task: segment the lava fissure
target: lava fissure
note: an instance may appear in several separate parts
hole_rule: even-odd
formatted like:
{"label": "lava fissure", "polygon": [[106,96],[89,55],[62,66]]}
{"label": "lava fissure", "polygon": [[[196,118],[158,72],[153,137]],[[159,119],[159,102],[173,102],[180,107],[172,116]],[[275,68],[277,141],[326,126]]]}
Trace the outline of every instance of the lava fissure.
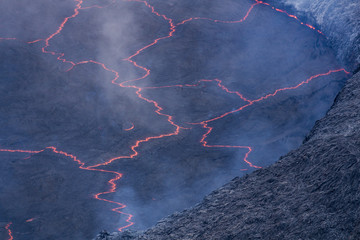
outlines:
{"label": "lava fissure", "polygon": [[26,222],[32,222],[36,220],[38,218],[29,218],[31,219],[27,219]]}
{"label": "lava fissure", "polygon": [[131,127],[124,129],[124,131],[130,131],[134,129],[135,127],[136,126],[132,123],[131,122]]}
{"label": "lava fissure", "polygon": [[12,224],[12,222],[8,223],[5,227],[6,231],[7,230],[9,238],[7,239],[9,240],[13,240],[13,237],[12,232],[10,228],[10,227]]}
{"label": "lava fissure", "polygon": [[46,50],[50,45],[49,41],[56,36],[61,33],[65,25],[70,19],[74,18],[79,14],[79,10],[80,10],[82,6],[83,0],[75,0],[73,1],[77,2],[73,15],[70,16],[65,18],[63,22],[60,25],[56,32],[55,32],[45,39],[45,46],[42,47],[42,51],[43,53],[47,53],[56,56],[57,54],[58,58],[58,60],[63,62],[64,63],[68,63],[72,65],[72,67],[75,63],[71,61],[67,61],[66,59],[62,58],[64,55],[64,53],[57,53],[53,51],[50,51]]}
{"label": "lava fissure", "polygon": [[317,29],[313,26],[309,24],[307,24],[301,21],[297,16],[290,14],[286,11],[272,6],[268,3],[262,1],[256,0],[255,0],[257,3],[265,5],[270,7],[274,10],[278,12],[286,14],[287,16],[296,20],[302,25],[303,25],[309,28],[318,32],[319,34],[324,35],[321,31]]}

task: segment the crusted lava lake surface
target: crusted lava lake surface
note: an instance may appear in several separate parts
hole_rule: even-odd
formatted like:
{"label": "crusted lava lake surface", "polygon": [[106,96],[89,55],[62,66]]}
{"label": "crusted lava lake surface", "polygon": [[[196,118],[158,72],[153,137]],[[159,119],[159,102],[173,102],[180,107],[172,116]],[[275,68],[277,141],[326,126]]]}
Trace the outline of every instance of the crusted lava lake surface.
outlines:
{"label": "crusted lava lake surface", "polygon": [[310,19],[298,17],[262,1],[243,0],[169,1],[150,0],[106,1],[34,1],[30,3],[22,1],[0,3],[0,82],[0,239],[90,239],[103,229],[111,231],[127,229],[141,230],[154,225],[160,218],[198,203],[204,196],[233,178],[273,164],[280,156],[299,146],[316,121],[322,117],[331,105],[336,95],[350,75],[336,59],[333,49],[328,46],[325,36]]}

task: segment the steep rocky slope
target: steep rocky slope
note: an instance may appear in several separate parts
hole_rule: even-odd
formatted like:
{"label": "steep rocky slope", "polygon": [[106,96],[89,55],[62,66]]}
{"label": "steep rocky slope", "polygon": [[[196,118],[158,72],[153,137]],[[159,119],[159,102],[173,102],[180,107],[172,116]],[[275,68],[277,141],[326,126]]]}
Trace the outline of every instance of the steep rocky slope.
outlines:
{"label": "steep rocky slope", "polygon": [[284,3],[295,8],[295,11],[302,12],[313,19],[319,25],[333,47],[337,52],[338,58],[342,60],[345,63],[355,68],[359,67],[360,61],[360,5],[358,0],[344,0],[340,1],[336,0],[329,0],[325,1],[321,0],[283,0],[281,1],[273,0],[268,1],[274,4]]}
{"label": "steep rocky slope", "polygon": [[360,233],[360,132],[360,72],[351,78],[337,97],[334,104],[325,117],[317,122],[301,147],[283,157],[275,164],[267,168],[256,171],[242,178],[236,178],[226,185],[210,194],[199,204],[193,208],[180,213],[176,213],[160,222],[154,227],[142,233],[134,233],[126,232],[122,234],[114,233],[110,235],[104,232],[97,239],[227,239],[360,239]]}

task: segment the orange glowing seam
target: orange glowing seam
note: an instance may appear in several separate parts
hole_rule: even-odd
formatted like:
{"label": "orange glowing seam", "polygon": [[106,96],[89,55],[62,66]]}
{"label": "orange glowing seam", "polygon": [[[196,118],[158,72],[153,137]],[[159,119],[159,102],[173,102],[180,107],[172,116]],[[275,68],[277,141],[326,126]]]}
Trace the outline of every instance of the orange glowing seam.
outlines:
{"label": "orange glowing seam", "polygon": [[260,2],[253,3],[243,18],[239,20],[231,21],[227,21],[214,19],[202,17],[195,17],[184,20],[181,22],[175,25],[178,25],[176,26],[182,25],[187,22],[194,20],[205,20],[212,21],[216,23],[228,23],[226,24],[240,23],[246,20],[253,9],[256,5],[260,4]]}
{"label": "orange glowing seam", "polygon": [[36,40],[27,42],[28,44],[32,44],[42,41],[44,41],[44,39],[38,39]]}
{"label": "orange glowing seam", "polygon": [[9,240],[13,240],[12,232],[10,228],[10,226],[13,224],[11,222],[9,223],[5,226],[6,231],[7,230],[9,238],[7,239]]}
{"label": "orange glowing seam", "polygon": [[57,55],[58,56],[57,58],[58,60],[63,62],[64,63],[68,63],[72,65],[73,67],[75,64],[75,63],[71,61],[67,61],[66,59],[62,58],[64,55],[64,53],[57,53],[53,51],[51,51],[45,50],[50,46],[49,41],[57,35],[60,34],[63,29],[65,25],[69,20],[70,19],[75,18],[79,13],[79,11],[83,2],[83,0],[75,0],[75,2],[77,2],[73,15],[70,16],[65,18],[58,28],[57,30],[44,40],[45,42],[45,46],[41,48],[43,53],[47,53],[55,56]]}
{"label": "orange glowing seam", "polygon": [[[25,42],[25,43],[29,44],[33,44],[44,40],[42,39],[38,39],[36,40]],[[1,38],[0,36],[0,41],[3,40],[15,40],[22,41],[17,39],[18,38]],[[22,42],[24,42],[23,40]]]}
{"label": "orange glowing seam", "polygon": [[19,153],[29,153],[34,154],[39,153],[45,150],[36,151],[28,150],[18,150],[4,149],[0,149],[0,152],[4,152]]}
{"label": "orange glowing seam", "polygon": [[114,174],[116,176],[108,181],[108,183],[110,186],[109,190],[107,191],[94,194],[93,197],[98,200],[108,202],[120,206],[115,208],[111,209],[113,211],[123,215],[127,216],[126,222],[128,222],[129,223],[125,226],[121,227],[117,230],[121,231],[125,228],[129,227],[134,224],[131,220],[133,216],[133,215],[119,211],[122,209],[126,207],[126,205],[118,202],[109,200],[104,198],[102,198],[99,196],[116,192],[117,187],[116,182],[117,181],[122,178],[122,174],[118,172],[101,169],[93,169],[96,167],[94,166],[85,167],[85,163],[81,161],[75,156],[66,152],[57,150],[56,148],[51,146],[46,148],[49,149],[56,153],[72,159],[73,161],[78,163],[80,165],[79,168],[84,170],[95,171]]}
{"label": "orange glowing seam", "polygon": [[300,20],[297,16],[290,14],[284,10],[276,8],[267,3],[265,3],[261,1],[255,0],[257,2],[261,4],[269,6],[274,10],[278,12],[286,14],[287,16],[296,20],[302,25],[306,26],[311,29],[317,31],[319,34],[324,35],[320,30],[318,30],[313,26],[309,24],[306,24]]}
{"label": "orange glowing seam", "polygon": [[132,123],[130,128],[124,129],[125,131],[129,131],[134,129],[134,127],[135,127],[133,123]]}
{"label": "orange glowing seam", "polygon": [[38,218],[29,218],[31,219],[27,219],[26,222],[32,222]]}
{"label": "orange glowing seam", "polygon": [[[72,160],[80,165],[79,168],[84,170],[95,171],[114,174],[115,176],[116,177],[108,181],[110,188],[108,191],[97,193],[93,195],[95,199],[115,204],[119,206],[120,207],[113,208],[112,211],[122,214],[127,216],[126,222],[129,224],[118,229],[120,231],[125,228],[129,227],[135,223],[131,222],[133,215],[119,211],[122,209],[126,207],[126,205],[121,203],[102,198],[99,196],[103,195],[116,192],[117,186],[115,182],[121,178],[123,174],[113,171],[106,170],[100,169],[93,169],[97,166],[93,166],[85,167],[85,163],[81,161],[75,156],[66,152],[57,150],[57,149],[58,148],[51,146],[40,151],[18,150],[0,149],[1,152],[22,153],[39,153],[44,151],[47,149],[57,154],[59,154],[72,159]],[[35,219],[30,219],[26,221],[28,222],[32,221]]]}
{"label": "orange glowing seam", "polygon": [[200,141],[204,147],[213,148],[234,148],[241,149],[245,149],[249,150],[246,152],[244,159],[243,157],[243,161],[247,163],[250,167],[259,169],[262,168],[262,167],[254,165],[248,160],[249,154],[253,151],[251,147],[249,146],[240,146],[222,145],[208,145],[207,141],[205,140],[210,133],[212,132],[213,128],[208,126],[208,124],[204,122],[202,122],[201,125],[203,128],[208,130],[203,136],[201,140]]}
{"label": "orange glowing seam", "polygon": [[[65,62],[74,65],[73,61],[68,61],[61,58],[65,55],[62,53],[58,53],[51,51],[47,51],[46,48],[50,47],[49,41],[54,37],[59,34],[63,29],[65,25],[69,20],[70,19],[74,18],[79,14],[79,10],[83,10],[93,8],[105,8],[115,3],[115,0],[113,0],[107,5],[103,6],[95,5],[87,7],[82,7],[81,5],[83,4],[83,0],[73,0],[78,3],[77,4],[74,10],[74,14],[70,16],[65,18],[55,33],[51,34],[48,38],[44,39],[38,39],[31,41],[26,42],[26,43],[31,44],[36,43],[40,41],[45,41],[45,45],[42,49],[42,52],[51,54],[52,55],[58,55],[57,59],[65,63]],[[0,40],[17,40],[17,38],[0,38]]]}
{"label": "orange glowing seam", "polygon": [[198,83],[194,84],[188,84],[180,85],[182,84],[164,86],[146,87],[142,88],[145,89],[155,89],[170,88],[181,87],[179,88],[190,87],[198,87],[203,82],[216,82],[218,87],[230,94],[235,94],[240,97],[243,101],[250,102],[250,100],[246,99],[242,94],[237,91],[232,91],[230,90],[222,84],[222,81],[218,79],[211,80],[201,79],[203,80],[199,80]]}

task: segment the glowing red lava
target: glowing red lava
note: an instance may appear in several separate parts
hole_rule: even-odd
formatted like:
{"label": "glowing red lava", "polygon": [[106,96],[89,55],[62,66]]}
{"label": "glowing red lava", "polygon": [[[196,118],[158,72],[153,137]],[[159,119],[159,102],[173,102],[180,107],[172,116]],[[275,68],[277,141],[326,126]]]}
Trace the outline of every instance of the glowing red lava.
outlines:
{"label": "glowing red lava", "polygon": [[31,219],[27,219],[26,222],[32,222],[38,218],[29,218]]}
{"label": "glowing red lava", "polygon": [[123,130],[127,131],[130,131],[134,129],[135,127],[133,123],[130,125],[132,126],[126,129]]}
{"label": "glowing red lava", "polygon": [[10,228],[10,226],[13,224],[11,222],[9,223],[5,226],[6,231],[7,230],[9,238],[7,239],[9,240],[13,240],[12,232]]}
{"label": "glowing red lava", "polygon": [[[270,4],[257,0],[250,7],[243,18],[232,21],[198,17],[189,18],[177,23],[167,16],[156,11],[154,7],[144,0],[123,0],[127,2],[138,2],[150,9],[152,13],[166,21],[169,26],[169,31],[167,35],[158,38],[154,40],[149,44],[141,48],[124,60],[128,62],[137,68],[143,70],[144,74],[139,78],[118,82],[120,76],[118,72],[105,66],[103,63],[92,60],[81,61],[77,63],[64,59],[64,53],[58,53],[47,49],[50,47],[50,40],[61,33],[66,24],[72,19],[79,15],[79,11],[94,8],[102,8],[110,6],[114,1],[104,6],[95,5],[87,7],[82,7],[83,0],[74,0],[76,3],[73,14],[63,20],[57,30],[44,39],[38,39],[27,43],[31,44],[43,41],[44,45],[41,52],[57,56],[58,61],[72,65],[68,71],[81,64],[95,64],[101,66],[105,71],[112,72],[114,76],[112,83],[123,88],[131,88],[136,90],[136,94],[138,98],[154,106],[154,112],[159,115],[165,118],[170,125],[174,127],[174,131],[137,140],[130,148],[133,152],[129,155],[118,156],[92,166],[87,166],[74,155],[59,150],[55,147],[51,146],[39,151],[23,150],[0,149],[0,152],[21,153],[36,154],[48,150],[68,158],[79,164],[79,168],[85,170],[113,174],[115,177],[108,181],[110,188],[106,191],[94,194],[94,198],[103,201],[111,203],[117,206],[111,210],[124,215],[128,224],[117,229],[120,231],[134,224],[131,220],[133,215],[119,211],[127,206],[126,205],[115,201],[109,200],[103,197],[104,195],[116,192],[117,187],[116,182],[122,177],[122,173],[106,170],[99,168],[120,159],[131,159],[139,155],[137,148],[143,143],[153,140],[178,135],[181,129],[185,129],[174,122],[173,116],[163,113],[163,109],[159,103],[142,95],[144,89],[168,88],[173,87],[194,87],[203,82],[215,82],[219,88],[230,94],[235,94],[241,99],[247,103],[235,110],[224,113],[219,116],[197,123],[191,123],[194,125],[199,125],[206,130],[200,141],[203,147],[220,148],[228,148],[245,149],[246,152],[243,160],[251,167],[256,168],[262,168],[251,163],[248,159],[249,155],[253,150],[251,146],[239,146],[223,145],[219,144],[209,145],[206,140],[209,134],[212,132],[213,128],[208,125],[209,123],[223,118],[231,114],[242,110],[257,103],[274,96],[283,91],[294,90],[318,77],[329,75],[333,73],[342,71],[348,73],[345,69],[331,70],[329,72],[315,75],[300,83],[294,86],[278,89],[271,93],[254,100],[249,100],[240,93],[236,91],[232,91],[223,85],[221,80],[217,79],[211,80],[201,80],[196,84],[190,84],[156,87],[146,87],[142,88],[134,85],[135,82],[147,78],[150,74],[150,69],[142,66],[133,60],[135,56],[140,54],[147,49],[157,44],[162,40],[171,38],[176,31],[176,27],[194,20],[203,20],[212,21],[215,23],[235,24],[244,22],[248,17],[255,6],[262,4],[270,7],[276,11],[286,14],[287,16],[296,20],[301,24],[322,34],[321,32],[311,25],[301,22],[298,17],[290,14],[283,10],[270,6]],[[6,227],[9,233],[10,239],[13,239],[10,228],[11,222]],[[0,40],[15,40],[15,38],[0,38]],[[124,131],[129,131],[133,129],[134,125]],[[245,172],[248,169],[240,169]],[[27,222],[34,220],[30,219]]]}

